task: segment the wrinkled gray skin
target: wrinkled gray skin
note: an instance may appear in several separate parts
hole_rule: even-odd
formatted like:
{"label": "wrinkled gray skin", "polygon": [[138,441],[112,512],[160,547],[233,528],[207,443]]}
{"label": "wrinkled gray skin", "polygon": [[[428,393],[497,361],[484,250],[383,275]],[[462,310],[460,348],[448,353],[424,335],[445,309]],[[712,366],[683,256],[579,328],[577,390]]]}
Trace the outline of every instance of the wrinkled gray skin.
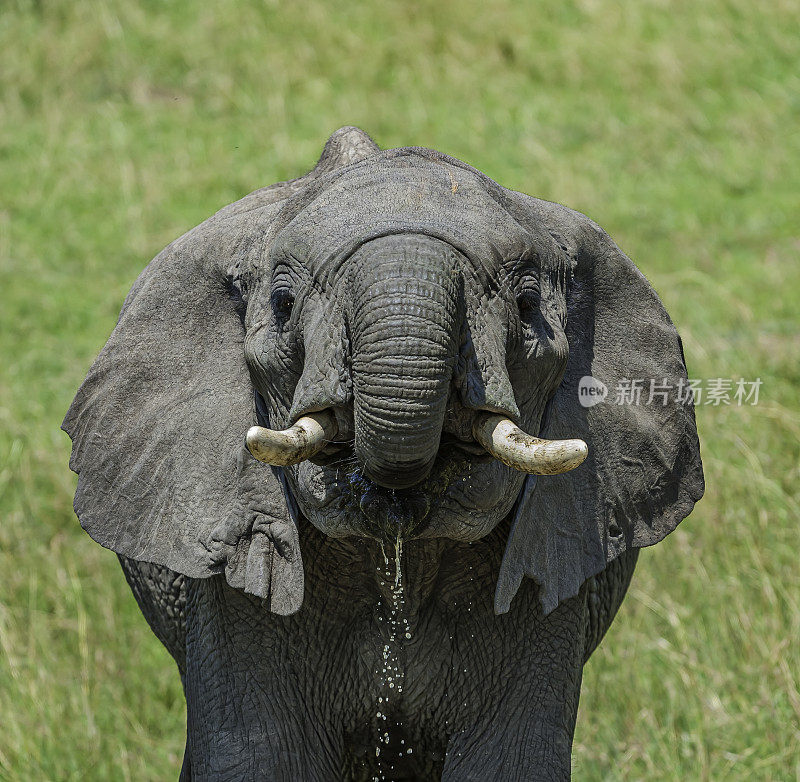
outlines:
{"label": "wrinkled gray skin", "polygon": [[[72,467],[81,475],[74,505],[84,527],[98,542],[116,551],[145,618],[178,663],[189,709],[183,780],[568,780],[582,666],[609,627],[633,574],[639,547],[658,542],[687,515],[704,490],[693,410],[671,396],[663,403],[617,406],[612,400],[586,409],[578,403],[578,381],[590,373],[612,389],[627,377],[676,385],[687,376],[679,338],[654,292],[631,262],[592,221],[569,209],[508,191],[459,161],[423,148],[380,151],[363,131],[344,127],[330,138],[318,166],[304,178],[262,189],[231,205],[167,248],[147,267],[128,296],[117,327],[87,377],[63,423],[73,440]],[[479,410],[500,412],[534,435],[585,439],[590,453],[584,465],[565,475],[528,478],[490,458],[471,438],[472,420]],[[242,445],[252,423],[284,428],[306,412],[333,409],[340,433],[316,458],[282,470],[255,462]]]}

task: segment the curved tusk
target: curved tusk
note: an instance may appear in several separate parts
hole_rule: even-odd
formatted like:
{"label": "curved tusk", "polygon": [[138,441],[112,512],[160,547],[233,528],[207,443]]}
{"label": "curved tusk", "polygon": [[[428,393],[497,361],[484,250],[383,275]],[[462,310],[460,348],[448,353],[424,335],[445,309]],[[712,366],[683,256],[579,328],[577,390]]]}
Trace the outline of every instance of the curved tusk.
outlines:
{"label": "curved tusk", "polygon": [[579,439],[557,440],[544,440],[527,434],[506,417],[491,413],[483,413],[476,416],[473,426],[473,434],[476,440],[495,458],[509,467],[529,474],[546,475],[554,475],[569,471],[580,465],[587,456],[588,450],[586,443]]}
{"label": "curved tusk", "polygon": [[297,464],[312,457],[336,436],[338,429],[334,415],[329,409],[306,415],[298,419],[293,426],[284,430],[274,430],[259,426],[254,426],[249,429],[246,436],[246,445],[251,454],[258,460],[274,466],[285,466]]}

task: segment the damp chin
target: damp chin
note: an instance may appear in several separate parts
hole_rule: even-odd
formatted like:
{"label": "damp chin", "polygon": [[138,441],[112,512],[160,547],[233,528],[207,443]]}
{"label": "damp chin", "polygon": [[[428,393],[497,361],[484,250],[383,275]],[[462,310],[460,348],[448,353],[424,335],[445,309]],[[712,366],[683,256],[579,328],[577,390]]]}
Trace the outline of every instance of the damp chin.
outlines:
{"label": "damp chin", "polygon": [[368,484],[359,485],[358,476],[354,481],[353,474],[308,462],[287,469],[290,487],[302,513],[318,529],[331,537],[364,536],[380,541],[391,548],[399,534],[404,539],[444,537],[465,542],[478,540],[486,535],[507,516],[520,492],[525,476],[497,462],[476,462],[461,458],[444,465],[416,490],[405,490],[395,493],[403,498],[403,507],[390,507],[389,493],[377,489],[372,496]]}

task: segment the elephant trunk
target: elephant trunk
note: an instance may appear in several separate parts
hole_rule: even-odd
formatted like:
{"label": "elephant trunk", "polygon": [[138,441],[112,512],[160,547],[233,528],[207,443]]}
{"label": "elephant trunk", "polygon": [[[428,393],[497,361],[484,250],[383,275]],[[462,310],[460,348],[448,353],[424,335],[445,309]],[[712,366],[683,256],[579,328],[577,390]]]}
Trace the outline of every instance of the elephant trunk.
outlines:
{"label": "elephant trunk", "polygon": [[437,453],[457,354],[460,319],[459,294],[459,254],[445,242],[421,235],[404,235],[376,239],[362,246],[351,258],[353,307],[351,320],[355,437],[355,453],[367,477],[385,488],[400,489],[415,485],[428,476]]}

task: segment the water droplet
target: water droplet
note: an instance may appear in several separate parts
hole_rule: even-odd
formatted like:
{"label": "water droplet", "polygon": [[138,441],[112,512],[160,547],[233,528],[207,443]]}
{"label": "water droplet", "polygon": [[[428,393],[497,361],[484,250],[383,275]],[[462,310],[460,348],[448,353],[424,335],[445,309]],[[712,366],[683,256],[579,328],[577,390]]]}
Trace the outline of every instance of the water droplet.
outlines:
{"label": "water droplet", "polygon": [[400,529],[398,529],[398,534],[395,549],[395,588],[399,588],[401,577],[401,568],[402,546],[402,539]]}

